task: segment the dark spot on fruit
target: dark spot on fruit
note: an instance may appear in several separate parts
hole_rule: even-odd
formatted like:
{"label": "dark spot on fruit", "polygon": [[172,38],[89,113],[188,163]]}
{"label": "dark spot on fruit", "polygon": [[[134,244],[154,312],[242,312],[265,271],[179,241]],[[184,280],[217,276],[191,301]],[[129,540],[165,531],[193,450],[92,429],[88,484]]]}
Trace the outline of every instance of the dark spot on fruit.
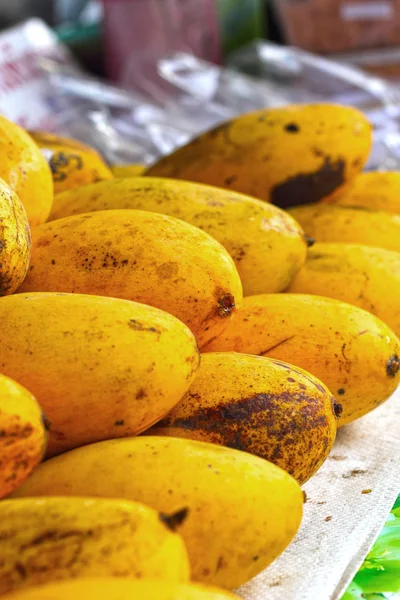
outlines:
{"label": "dark spot on fruit", "polygon": [[53,258],[51,262],[53,266],[54,264],[55,266],[56,262]]}
{"label": "dark spot on fruit", "polygon": [[345,393],[345,389],[341,388],[337,390],[337,393],[340,395],[344,395]]}
{"label": "dark spot on fruit", "polygon": [[233,311],[235,307],[235,301],[233,295],[229,294],[225,294],[219,298],[218,301],[218,314],[222,317],[226,317],[230,316]]}
{"label": "dark spot on fruit", "polygon": [[400,368],[400,360],[398,356],[399,355],[394,355],[387,361],[386,365],[386,369],[387,375],[391,377],[395,377],[398,373]]}
{"label": "dark spot on fruit", "polygon": [[16,563],[15,564],[15,569],[22,579],[26,579],[27,574],[26,571],[25,567],[22,563],[18,562]]}
{"label": "dark spot on fruit", "polygon": [[224,182],[226,185],[230,185],[236,181],[237,180],[237,176],[233,175],[228,177],[224,180]]}
{"label": "dark spot on fruit", "polygon": [[125,424],[124,420],[118,420],[116,421],[115,421],[114,425],[117,426],[123,426]]}
{"label": "dark spot on fruit", "polygon": [[51,429],[52,424],[50,420],[48,418],[42,410],[41,417],[41,419],[44,427],[47,432],[49,432]]}
{"label": "dark spot on fruit", "polygon": [[290,377],[286,379],[288,380],[286,381],[293,383],[295,383],[295,379]]}
{"label": "dark spot on fruit", "polygon": [[316,171],[312,173],[300,173],[275,186],[271,192],[271,202],[276,205],[282,208],[286,208],[292,206],[317,202],[325,197],[329,195],[344,183],[345,161],[341,159],[333,161],[328,157],[326,157],[321,167]]}
{"label": "dark spot on fruit", "polygon": [[146,391],[142,388],[140,388],[136,394],[136,399],[138,399],[139,400],[144,398],[148,396],[147,395]]}
{"label": "dark spot on fruit", "polygon": [[2,240],[0,240],[0,252],[2,252],[6,245],[4,241]]}
{"label": "dark spot on fruit", "polygon": [[317,241],[313,238],[308,236],[305,236],[305,240],[308,248],[312,247],[316,242]]}
{"label": "dark spot on fruit", "polygon": [[285,131],[289,133],[297,133],[301,130],[300,129],[299,125],[293,122],[288,124],[285,127]]}
{"label": "dark spot on fruit", "polygon": [[253,556],[252,560],[255,562],[259,560],[259,556],[257,555],[255,556]]}
{"label": "dark spot on fruit", "polygon": [[342,404],[335,402],[334,403],[334,413],[337,418],[339,418],[343,412],[343,408]]}
{"label": "dark spot on fruit", "polygon": [[189,509],[186,507],[174,513],[168,515],[164,513],[160,513],[159,518],[170,530],[174,532],[183,524],[187,517],[189,513]]}

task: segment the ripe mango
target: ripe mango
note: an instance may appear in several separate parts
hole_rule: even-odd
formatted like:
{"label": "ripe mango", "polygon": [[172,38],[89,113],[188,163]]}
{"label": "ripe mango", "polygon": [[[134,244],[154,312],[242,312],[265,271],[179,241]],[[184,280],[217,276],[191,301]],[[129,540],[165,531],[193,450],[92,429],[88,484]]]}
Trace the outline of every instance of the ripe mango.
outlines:
{"label": "ripe mango", "polygon": [[381,211],[375,211],[367,208],[333,205],[321,203],[295,207],[289,210],[290,214],[299,222],[307,235],[319,242],[335,242],[357,244],[378,247],[393,251],[400,252],[400,216]]}
{"label": "ripe mango", "polygon": [[233,258],[242,281],[245,295],[260,293],[280,292],[285,289],[304,262],[307,254],[307,244],[302,230],[295,220],[279,208],[244,195],[210,186],[163,178],[141,178],[115,179],[68,191],[56,196],[50,220],[81,213],[110,209],[132,209],[147,210],[172,216],[192,224],[205,231],[221,243]]}
{"label": "ripe mango", "polygon": [[105,163],[97,151],[91,147],[76,140],[56,135],[41,131],[30,131],[32,137],[41,150],[50,167],[54,184],[54,193],[56,194],[69,189],[86,185],[98,181],[110,179],[114,176],[110,169]]}
{"label": "ripe mango", "polygon": [[93,600],[240,600],[238,596],[226,591],[211,587],[186,583],[176,583],[168,581],[161,581],[137,579],[111,578],[97,578],[73,579],[39,586],[32,588],[20,590],[3,596],[3,600],[74,600],[78,599]]}
{"label": "ripe mango", "polygon": [[31,249],[31,234],[26,212],[21,202],[15,193],[4,181],[0,179],[0,296],[11,294],[19,287],[24,279],[29,265]]}
{"label": "ripe mango", "polygon": [[197,441],[165,437],[140,437],[102,442],[74,450],[43,463],[13,497],[58,495],[84,495],[125,498],[141,502],[168,515],[187,507],[187,517],[179,529],[188,549],[193,580],[232,589],[247,581],[261,571],[281,553],[295,535],[301,521],[303,500],[301,488],[291,476],[276,466],[258,457],[232,449]]}
{"label": "ripe mango", "polygon": [[296,105],[265,109],[240,116],[217,127],[195,139],[169,156],[163,158],[147,170],[143,175],[182,179],[219,186],[254,196],[285,208],[289,206],[322,200],[338,191],[361,171],[369,155],[372,140],[370,124],[362,113],[353,108],[331,104],[316,104],[312,105]]}
{"label": "ripe mango", "polygon": [[39,584],[78,577],[99,577],[104,576],[159,579],[176,582],[189,580],[189,564],[186,549],[180,536],[162,521],[170,519],[141,504],[118,499],[53,497],[6,500],[0,501],[0,529],[1,549],[0,574],[0,594],[19,588],[28,588]]}
{"label": "ripe mango", "polygon": [[400,348],[398,339],[387,325],[371,314],[357,307],[333,299],[301,294],[271,294],[245,298],[243,306],[223,335],[204,349],[204,351],[219,352],[235,351],[270,357],[290,363],[307,371],[324,382],[342,405],[343,411],[338,423],[339,427],[364,415],[386,400],[395,390],[400,380]]}
{"label": "ripe mango", "polygon": [[19,486],[42,459],[46,443],[46,433],[44,423],[43,414],[35,398],[25,389],[14,381],[0,374],[0,498],[2,498]]}
{"label": "ripe mango", "polygon": [[0,152],[1,156],[0,171],[0,177],[6,181],[18,196],[25,208],[31,227],[44,223],[49,216],[53,199],[53,185],[51,172],[46,160],[38,147],[29,134],[19,126],[0,115]]}
{"label": "ripe mango", "polygon": [[165,417],[149,430],[150,434],[185,438],[214,443],[245,451],[270,461],[291,474],[299,483],[303,483],[311,477],[323,463],[332,448],[336,435],[336,423],[334,398],[324,384],[309,374],[286,363],[262,357],[236,353],[211,353],[202,355],[201,365],[195,380],[187,393],[176,407]]}
{"label": "ripe mango", "polygon": [[196,336],[200,347],[217,336],[225,329],[236,306],[242,299],[242,285],[233,261],[224,248],[206,233],[178,219],[150,212],[130,210],[113,210],[73,216],[51,222],[37,228],[33,232],[31,265],[24,283],[19,290],[26,292],[47,291],[73,292],[124,298],[151,305],[173,314],[186,324]]}
{"label": "ripe mango", "polygon": [[170,315],[151,307],[118,299],[70,294],[34,293],[8,296],[0,300],[0,321],[2,325],[0,352],[0,363],[2,372],[25,386],[35,395],[52,424],[49,439],[48,456],[85,444],[103,439],[134,435],[147,428],[171,410],[188,389],[194,378],[199,362],[199,357],[194,337],[185,325]]}
{"label": "ripe mango", "polygon": [[142,164],[121,164],[115,165],[110,167],[114,177],[119,178],[135,177],[140,176],[145,172],[146,166]]}
{"label": "ripe mango", "polygon": [[306,263],[287,290],[292,293],[311,294],[333,298],[358,306],[372,313],[387,323],[399,337],[400,335],[400,253],[378,248],[352,244],[326,243],[320,242],[310,249]]}
{"label": "ripe mango", "polygon": [[375,171],[361,173],[338,195],[328,200],[327,202],[343,206],[357,206],[394,213],[400,213],[400,171]]}

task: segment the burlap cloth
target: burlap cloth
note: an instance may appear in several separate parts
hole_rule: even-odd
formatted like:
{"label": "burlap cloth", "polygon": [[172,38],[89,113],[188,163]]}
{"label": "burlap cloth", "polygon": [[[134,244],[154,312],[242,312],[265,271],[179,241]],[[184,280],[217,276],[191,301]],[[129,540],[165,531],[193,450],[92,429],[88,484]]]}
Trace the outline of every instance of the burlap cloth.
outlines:
{"label": "burlap cloth", "polygon": [[335,600],[341,597],[378,535],[400,490],[400,391],[398,390],[389,401],[359,421],[339,430],[337,440],[330,456],[317,474],[304,486],[307,496],[302,526],[292,545],[267,569],[249,583],[239,589],[239,593],[245,600]]}

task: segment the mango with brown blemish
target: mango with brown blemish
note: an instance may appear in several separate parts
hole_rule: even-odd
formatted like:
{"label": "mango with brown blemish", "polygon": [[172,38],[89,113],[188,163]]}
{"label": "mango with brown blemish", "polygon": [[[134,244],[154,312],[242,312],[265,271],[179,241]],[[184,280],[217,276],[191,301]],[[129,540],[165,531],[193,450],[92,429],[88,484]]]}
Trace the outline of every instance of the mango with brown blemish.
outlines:
{"label": "mango with brown blemish", "polygon": [[240,600],[239,597],[227,591],[212,587],[188,583],[178,583],[167,581],[106,577],[92,578],[77,578],[24,589],[5,595],[3,600],[71,600],[75,599],[96,600]]}
{"label": "mango with brown blemish", "polygon": [[28,133],[16,124],[0,115],[0,153],[1,157],[0,168],[0,176],[18,196],[25,208],[31,227],[44,223],[49,216],[53,199],[53,183],[50,169],[39,148]]}
{"label": "mango with brown blemish", "polygon": [[290,214],[298,221],[303,228],[307,236],[314,238],[317,242],[334,242],[358,244],[382,248],[400,253],[400,215],[392,214],[382,211],[377,211],[367,208],[316,203],[305,206],[297,206],[289,209]]}
{"label": "mango with brown blemish", "polygon": [[86,185],[98,181],[111,179],[113,176],[112,172],[97,151],[93,148],[76,140],[41,131],[30,131],[32,137],[41,150],[50,167],[54,184],[54,192],[56,194],[69,189]]}
{"label": "mango with brown blemish", "polygon": [[297,532],[302,517],[303,495],[300,486],[288,473],[257,456],[213,444],[178,438],[155,436],[140,436],[132,438],[106,441],[86,446],[64,454],[43,463],[12,497],[64,495],[70,496],[83,495],[124,498],[141,502],[163,513],[170,514],[187,507],[187,516],[179,529],[189,553],[192,580],[231,589],[243,584],[260,572],[282,552]]}
{"label": "mango with brown blemish", "polygon": [[357,206],[394,213],[400,213],[400,171],[373,171],[359,174],[341,193],[326,201],[341,206],[348,206],[352,207]]}
{"label": "mango with brown blemish", "polygon": [[114,209],[133,209],[146,210],[169,215],[190,223],[205,231],[221,243],[233,258],[242,281],[245,295],[260,293],[280,292],[286,288],[305,261],[307,252],[307,244],[302,229],[292,217],[277,207],[244,195],[210,186],[163,178],[141,178],[115,179],[68,191],[56,196],[50,220],[87,212]]}
{"label": "mango with brown blemish", "polygon": [[30,392],[11,379],[0,374],[0,499],[16,489],[27,478],[30,473],[39,463],[43,458],[46,442],[46,435],[43,414],[36,400]]}
{"label": "mango with brown blemish", "polygon": [[113,210],[77,215],[51,222],[33,230],[31,267],[20,291],[58,291],[100,295],[123,298],[151,305],[173,314],[186,324],[196,336],[200,347],[217,336],[226,328],[236,305],[240,305],[242,298],[242,285],[233,261],[225,249],[208,234],[185,222],[165,215],[135,210]]}
{"label": "mango with brown blemish", "polygon": [[117,178],[124,178],[137,177],[142,175],[146,169],[146,166],[142,164],[117,164],[119,165],[114,165],[110,167],[113,174]]}
{"label": "mango with brown blemish", "polygon": [[29,266],[31,247],[31,236],[30,229],[26,212],[21,202],[15,193],[4,181],[0,179],[0,296],[12,294],[21,284],[24,279]]}
{"label": "mango with brown blemish", "polygon": [[399,337],[400,335],[400,253],[378,248],[353,244],[331,243],[321,243],[316,243],[309,251],[307,261],[287,290],[292,293],[311,294],[333,298],[352,304],[370,312],[386,322]]}
{"label": "mango with brown blemish", "polygon": [[333,299],[303,294],[272,294],[247,297],[224,334],[204,349],[204,352],[241,352],[274,358],[302,368],[321,380],[330,390],[342,407],[342,413],[338,421],[340,427],[366,414],[385,401],[394,392],[400,381],[400,344],[396,336],[388,326],[375,316],[355,306]]}
{"label": "mango with brown blemish", "polygon": [[22,384],[34,394],[51,423],[47,456],[53,455],[78,446],[103,439],[134,435],[147,428],[168,413],[190,387],[200,362],[194,337],[188,328],[174,317],[155,308],[119,299],[71,294],[36,293],[7,296],[0,300],[0,321],[2,325],[0,351],[1,372]]}
{"label": "mango with brown blemish", "polygon": [[318,201],[330,197],[361,171],[369,155],[372,139],[372,127],[364,115],[354,108],[331,104],[311,104],[265,109],[238,117],[219,126],[195,139],[172,154],[163,158],[144,172],[149,176],[182,179],[219,186],[254,196],[284,208],[294,205]]}
{"label": "mango with brown blemish", "polygon": [[270,461],[288,472],[300,483],[307,481],[320,467],[328,455],[336,437],[335,401],[327,387],[316,378],[301,369],[283,362],[263,357],[236,353],[209,353],[202,355],[201,366],[189,391],[172,411],[149,430],[149,434],[188,438],[222,445],[251,453]]}
{"label": "mango with brown blemish", "polygon": [[174,533],[163,520],[163,516],[150,508],[141,504],[118,499],[52,497],[4,500],[0,502],[0,531],[1,547],[0,578],[0,594],[19,589],[26,589],[36,585],[79,577],[123,576],[135,579],[145,578],[175,582],[187,581],[189,577],[189,562],[184,544],[178,533]]}

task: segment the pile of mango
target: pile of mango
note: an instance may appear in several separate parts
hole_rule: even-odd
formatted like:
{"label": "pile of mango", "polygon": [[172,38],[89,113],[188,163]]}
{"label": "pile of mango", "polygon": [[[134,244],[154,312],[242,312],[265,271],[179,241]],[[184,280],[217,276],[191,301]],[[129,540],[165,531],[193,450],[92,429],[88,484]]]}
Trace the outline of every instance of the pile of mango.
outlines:
{"label": "pile of mango", "polygon": [[393,395],[400,378],[400,173],[362,173],[372,145],[371,125],[357,109],[333,105],[305,105],[263,110],[223,124],[146,169],[139,166],[108,167],[96,151],[79,142],[42,132],[27,132],[0,116],[0,534],[0,595],[17,600],[124,599],[157,600],[226,600],[237,597],[231,592],[265,569],[289,544],[300,527],[305,496],[300,487],[322,466],[334,443],[337,429],[365,415]]}

